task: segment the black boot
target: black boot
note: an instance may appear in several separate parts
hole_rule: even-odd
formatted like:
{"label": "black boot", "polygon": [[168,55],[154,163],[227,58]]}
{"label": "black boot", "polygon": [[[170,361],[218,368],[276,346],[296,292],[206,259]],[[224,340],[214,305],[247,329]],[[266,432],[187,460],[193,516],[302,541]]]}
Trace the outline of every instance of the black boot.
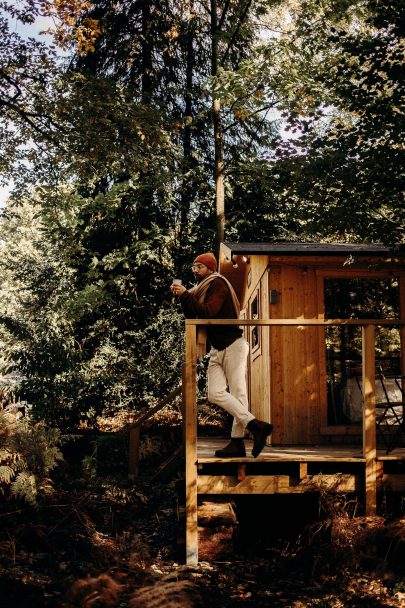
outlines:
{"label": "black boot", "polygon": [[261,452],[265,446],[267,437],[270,436],[273,429],[273,425],[269,423],[255,419],[253,419],[248,423],[247,428],[252,434],[253,436],[254,443],[252,451],[252,456],[256,458]]}
{"label": "black boot", "polygon": [[222,449],[216,451],[214,456],[221,458],[242,457],[246,457],[246,452],[243,438],[231,438],[230,443]]}

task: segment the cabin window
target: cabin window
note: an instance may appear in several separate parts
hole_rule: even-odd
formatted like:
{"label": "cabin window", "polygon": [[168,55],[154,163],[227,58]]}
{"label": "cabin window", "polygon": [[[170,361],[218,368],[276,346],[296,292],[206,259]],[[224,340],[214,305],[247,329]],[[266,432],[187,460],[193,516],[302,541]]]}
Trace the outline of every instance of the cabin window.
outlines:
{"label": "cabin window", "polygon": [[[362,341],[361,328],[357,326],[338,326],[326,328],[327,393],[328,399],[328,424],[359,424],[362,419],[362,390],[361,383],[362,361]],[[387,278],[327,278],[324,283],[325,319],[369,318],[367,319],[400,319],[399,284],[397,277]],[[376,389],[377,405],[380,398],[385,401],[383,389],[393,390],[392,398],[396,400],[395,377],[400,376],[400,336],[398,328],[381,327],[376,329]],[[378,379],[380,374],[383,380]]]}
{"label": "cabin window", "polygon": [[[260,347],[261,335],[260,336],[261,331],[259,326],[250,326],[250,342],[252,354],[258,351]],[[261,311],[260,308],[260,293],[258,289],[250,303],[250,319],[259,319]]]}

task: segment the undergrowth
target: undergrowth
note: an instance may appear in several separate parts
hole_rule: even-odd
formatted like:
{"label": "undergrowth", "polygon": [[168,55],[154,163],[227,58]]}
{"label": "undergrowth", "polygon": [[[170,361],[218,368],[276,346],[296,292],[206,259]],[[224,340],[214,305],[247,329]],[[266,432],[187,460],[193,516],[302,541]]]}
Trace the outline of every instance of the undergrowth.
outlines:
{"label": "undergrowth", "polygon": [[[273,503],[266,505],[262,519],[253,502],[247,504],[247,520],[256,524],[256,535],[251,528],[244,532],[250,541],[228,560],[187,567],[180,561],[178,516],[179,500],[177,486],[183,479],[182,469],[160,484],[149,482],[159,461],[177,447],[180,437],[177,427],[165,424],[163,415],[155,426],[145,430],[142,475],[130,484],[127,478],[127,433],[92,432],[62,445],[62,436],[40,425],[23,424],[18,430],[9,422],[2,424],[1,447],[14,450],[16,462],[24,462],[25,470],[35,476],[38,490],[35,510],[31,501],[12,496],[11,487],[19,472],[15,464],[14,477],[5,475],[1,485],[6,502],[1,510],[0,547],[0,607],[14,603],[19,608],[191,608],[206,606],[212,608],[237,608],[241,606],[260,608],[401,608],[405,599],[405,521],[403,517],[363,517],[357,501],[350,495],[340,494],[325,486],[319,493],[312,523],[297,526],[288,539],[277,535],[283,526],[288,528],[300,514],[282,509],[276,514]],[[41,482],[51,474],[53,493],[41,493]],[[273,538],[266,538],[265,532],[272,526]],[[292,496],[295,506],[299,497]]]}
{"label": "undergrowth", "polygon": [[0,493],[6,498],[14,497],[23,501],[34,507],[38,507],[38,501],[53,491],[53,483],[49,475],[63,458],[62,452],[59,447],[63,442],[63,437],[58,429],[49,427],[42,422],[34,424],[27,419],[17,420],[12,416],[0,412]]}

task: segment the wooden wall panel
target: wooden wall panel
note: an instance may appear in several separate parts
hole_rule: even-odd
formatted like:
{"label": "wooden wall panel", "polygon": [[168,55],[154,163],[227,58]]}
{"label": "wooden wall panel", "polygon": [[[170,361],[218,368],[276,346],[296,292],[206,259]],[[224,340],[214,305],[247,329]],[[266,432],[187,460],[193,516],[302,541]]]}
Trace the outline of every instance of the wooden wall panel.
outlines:
{"label": "wooden wall panel", "polygon": [[[305,328],[271,328],[270,349],[270,372],[272,380],[270,403],[272,418],[275,428],[273,435],[273,443],[290,444],[298,443],[309,444],[318,442],[320,425],[319,343],[319,327],[307,327]],[[313,269],[288,265],[270,267],[270,282],[269,289],[276,289],[279,295],[277,304],[269,304],[270,318],[316,318],[318,314],[318,304],[316,288],[316,275]]]}
{"label": "wooden wall panel", "polygon": [[[262,367],[264,380],[263,403],[263,415],[262,420],[271,421],[272,416],[270,402],[270,390],[272,379],[271,379],[270,356],[270,328],[266,328],[262,327]],[[261,282],[262,284],[262,315],[264,319],[269,319],[269,274],[266,269]]]}
{"label": "wooden wall panel", "polygon": [[[327,376],[326,340],[326,330],[323,326],[318,329],[318,353],[319,389],[319,406],[320,429],[327,426],[328,417]],[[318,312],[317,317],[321,319],[325,319],[325,306],[324,283],[324,279],[316,270],[316,307]],[[321,429],[320,432],[322,436]]]}
{"label": "wooden wall panel", "polygon": [[[301,420],[296,416],[297,408],[297,401],[300,401],[299,388],[299,381],[293,362],[297,355],[296,348],[300,348],[294,337],[299,336],[297,328],[281,328],[281,335],[283,345],[282,368],[282,379],[284,390],[284,402],[282,405],[284,409],[284,434],[286,443],[302,443],[301,432],[296,433],[296,428],[301,428]],[[296,306],[294,306],[294,268],[289,266],[282,267],[280,300],[281,312],[281,318],[293,318],[301,314],[296,314]],[[272,353],[272,357],[277,355]]]}
{"label": "wooden wall panel", "polygon": [[[270,376],[269,372],[270,368],[269,361],[269,329],[265,327],[260,327],[260,349],[256,353],[251,350],[250,355],[250,407],[256,418],[268,421],[270,420]],[[250,300],[257,292],[257,288],[259,288],[260,302],[260,317],[264,319],[268,318],[269,301],[268,290],[268,274],[266,270],[266,266],[263,259],[262,263],[259,267],[259,271],[265,269],[253,288],[253,280],[250,292]],[[256,280],[258,273],[256,268],[253,275]]]}
{"label": "wooden wall panel", "polygon": [[[320,417],[320,394],[321,390],[320,381],[319,352],[320,328],[316,327],[312,328],[306,328],[305,345],[305,362],[306,376],[305,380],[306,384],[305,389],[308,407],[308,412],[306,432],[308,443],[315,443],[319,441]],[[308,278],[302,280],[302,286],[305,304],[304,318],[317,318],[319,313],[318,307],[317,286],[317,277],[314,269],[308,269],[306,274]],[[297,361],[298,367],[301,362]]]}
{"label": "wooden wall panel", "polygon": [[[285,443],[285,435],[284,431],[285,427],[284,408],[284,382],[282,361],[283,361],[285,345],[283,339],[283,329],[277,327],[269,328],[269,375],[271,379],[270,392],[270,401],[271,421],[274,426],[272,437],[272,442],[276,445]],[[275,290],[278,294],[276,303],[269,305],[269,318],[280,318],[281,312],[280,298],[282,289],[282,271],[280,266],[271,267],[268,274],[269,278],[269,290]]]}
{"label": "wooden wall panel", "polygon": [[266,271],[268,264],[268,256],[264,255],[258,256],[250,256],[250,263],[246,267],[246,288],[243,295],[243,302],[241,302],[241,308],[245,307],[250,299],[253,292],[254,292]]}

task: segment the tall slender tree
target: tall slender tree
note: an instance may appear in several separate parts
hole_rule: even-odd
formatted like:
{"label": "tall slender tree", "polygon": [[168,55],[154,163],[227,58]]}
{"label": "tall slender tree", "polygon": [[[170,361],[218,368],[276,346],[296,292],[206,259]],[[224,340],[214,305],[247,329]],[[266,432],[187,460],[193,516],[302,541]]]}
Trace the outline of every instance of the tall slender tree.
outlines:
{"label": "tall slender tree", "polygon": [[[194,204],[190,207],[190,197],[182,187],[179,194],[180,222],[179,234],[185,234],[185,222],[192,218],[186,216],[191,212],[194,220],[198,208],[205,214],[201,204],[206,205],[207,182],[212,184],[212,206],[209,211],[215,219],[211,242],[218,248],[225,235],[225,190],[226,156],[234,153],[228,142],[238,130],[242,140],[247,126],[236,123],[230,131],[224,124],[225,114],[221,104],[220,74],[226,69],[234,69],[247,54],[253,43],[253,13],[264,9],[261,1],[253,12],[251,0],[233,2],[217,0],[196,3],[189,0],[178,3],[168,0],[140,3],[134,1],[118,7],[107,0],[99,3],[88,15],[103,24],[104,35],[98,39],[94,53],[86,57],[78,57],[73,65],[78,69],[91,68],[96,75],[108,73],[124,83],[130,83],[135,97],[137,93],[137,77],[141,80],[140,102],[161,108],[173,128],[173,137],[181,142],[183,153],[181,164],[193,186]],[[131,21],[140,22],[142,27],[128,27]],[[255,137],[253,129],[248,136],[250,140]],[[140,62],[128,61],[139,56]],[[210,99],[204,99],[209,89]],[[249,115],[244,120],[249,123]]]}

